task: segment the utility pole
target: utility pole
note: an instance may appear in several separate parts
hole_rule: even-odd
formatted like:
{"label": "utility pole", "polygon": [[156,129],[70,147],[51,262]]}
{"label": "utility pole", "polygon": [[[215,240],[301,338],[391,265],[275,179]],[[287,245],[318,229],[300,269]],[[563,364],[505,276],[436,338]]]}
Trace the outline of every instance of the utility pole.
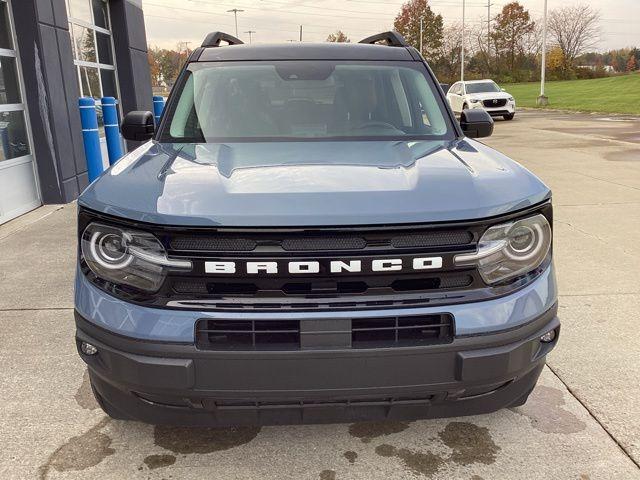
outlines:
{"label": "utility pole", "polygon": [[421,16],[420,21],[420,33],[419,50],[421,55],[423,55],[423,19]]}
{"label": "utility pole", "polygon": [[303,40],[303,27],[304,26],[300,25],[300,29],[299,40],[301,43]]}
{"label": "utility pole", "polygon": [[192,43],[191,41],[181,41],[179,42],[178,43],[178,47],[179,53],[182,53],[184,49],[184,52],[185,50],[188,56],[190,52],[189,46],[191,42]]}
{"label": "utility pole", "polygon": [[465,26],[466,4],[466,0],[463,0],[463,4],[462,25],[462,31],[461,54],[461,81],[464,81],[464,73],[465,51]]}
{"label": "utility pole", "polygon": [[257,32],[253,30],[249,30],[244,32],[245,33],[249,35],[249,44],[253,43],[252,42],[252,34]]}
{"label": "utility pole", "polygon": [[240,12],[244,12],[244,10],[235,8],[233,9],[227,10],[227,13],[234,13],[235,23],[235,34],[237,38],[238,36],[238,29],[237,14]]}
{"label": "utility pole", "polygon": [[487,7],[488,11],[487,22],[487,64],[488,68],[490,68],[490,64],[491,42],[491,7],[492,5],[491,0],[487,0]]}
{"label": "utility pole", "polygon": [[540,94],[536,102],[538,106],[548,106],[548,98],[545,94],[545,85],[546,63],[546,56],[547,44],[546,40],[547,32],[547,0],[544,0],[543,28],[542,45],[541,72],[541,81]]}

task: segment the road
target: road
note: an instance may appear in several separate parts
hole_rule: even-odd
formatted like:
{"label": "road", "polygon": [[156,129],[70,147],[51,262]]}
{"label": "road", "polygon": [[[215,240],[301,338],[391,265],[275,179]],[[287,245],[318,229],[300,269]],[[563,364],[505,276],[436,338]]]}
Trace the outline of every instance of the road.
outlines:
{"label": "road", "polygon": [[73,339],[72,283],[75,257],[75,206],[47,206],[0,227],[0,433],[0,479],[88,478],[111,479],[294,479],[298,480],[391,479],[636,479],[640,478],[640,338],[637,324],[640,319],[640,242],[635,238],[640,232],[640,119],[523,111],[513,122],[496,122],[495,135],[485,141],[522,163],[553,187],[555,207],[555,255],[560,288],[560,313],[563,324],[560,345],[552,354],[538,386],[525,406],[482,416],[427,421],[228,429],[187,429],[160,427],[107,419],[93,400],[84,367],[76,354]]}

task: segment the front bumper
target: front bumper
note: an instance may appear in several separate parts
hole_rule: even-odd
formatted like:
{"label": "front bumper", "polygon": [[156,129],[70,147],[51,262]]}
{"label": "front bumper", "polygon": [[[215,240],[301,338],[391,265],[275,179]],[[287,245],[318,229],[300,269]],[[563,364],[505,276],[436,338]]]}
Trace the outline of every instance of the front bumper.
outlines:
{"label": "front bumper", "polygon": [[[142,341],[112,333],[91,323],[76,311],[78,351],[89,368],[93,385],[101,401],[122,417],[154,423],[219,426],[257,424],[329,423],[381,419],[408,419],[444,417],[485,413],[523,403],[535,384],[544,364],[546,354],[556,345],[558,334],[552,343],[541,343],[540,336],[551,330],[560,331],[555,304],[532,321],[516,328],[485,335],[457,336],[451,344],[414,347],[356,350],[321,350],[238,352],[200,351],[191,343],[183,343]],[[95,345],[99,353],[89,356],[79,350],[82,341]]]}
{"label": "front bumper", "polygon": [[516,107],[515,102],[507,102],[507,104],[503,106],[497,107],[486,107],[482,102],[478,102],[480,103],[471,104],[469,108],[472,109],[483,109],[492,116],[500,116],[514,114],[516,113]]}

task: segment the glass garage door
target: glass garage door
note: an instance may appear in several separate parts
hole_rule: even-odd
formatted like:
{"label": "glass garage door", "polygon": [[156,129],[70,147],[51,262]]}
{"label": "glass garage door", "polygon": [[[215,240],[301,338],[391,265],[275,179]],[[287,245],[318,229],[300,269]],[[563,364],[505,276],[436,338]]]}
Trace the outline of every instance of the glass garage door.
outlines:
{"label": "glass garage door", "polygon": [[101,149],[103,160],[103,167],[109,167],[101,102],[101,97],[110,96],[119,99],[116,66],[108,4],[107,0],[67,0],[67,6],[69,25],[79,89],[81,96],[95,98]]}
{"label": "glass garage door", "polygon": [[6,0],[0,0],[0,224],[41,205],[35,173],[28,128],[28,120],[20,80],[18,60],[11,22],[9,6]]}
{"label": "glass garage door", "polygon": [[67,0],[69,26],[78,81],[79,89],[82,96],[93,97],[96,101],[98,117],[100,136],[104,136],[103,123],[100,100],[104,96],[119,98],[118,91],[115,58],[110,23],[108,4],[105,0]]}

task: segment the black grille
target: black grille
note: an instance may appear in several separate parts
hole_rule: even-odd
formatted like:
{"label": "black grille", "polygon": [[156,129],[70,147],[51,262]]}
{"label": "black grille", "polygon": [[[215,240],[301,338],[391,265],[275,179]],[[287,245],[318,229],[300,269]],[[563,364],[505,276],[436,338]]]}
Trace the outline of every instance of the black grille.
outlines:
{"label": "black grille", "polygon": [[396,249],[430,247],[462,246],[471,244],[475,239],[472,231],[462,230],[431,230],[405,233],[391,232],[387,233],[377,232],[365,233],[359,236],[333,234],[329,233],[325,236],[317,236],[300,233],[267,234],[255,235],[255,238],[237,237],[230,233],[222,233],[216,236],[208,235],[180,235],[172,237],[169,242],[170,248],[175,251],[192,252],[206,252],[220,254],[238,252],[251,252],[259,249],[264,252],[274,253],[285,252],[327,252],[350,251],[386,248]]}
{"label": "black grille", "polygon": [[305,349],[329,349],[333,348],[350,349],[385,348],[432,345],[452,342],[454,332],[454,323],[453,316],[449,314],[361,318],[349,319],[289,320],[242,320],[220,319],[200,319],[196,325],[196,347],[202,350],[230,351],[287,351]]}
{"label": "black grille", "polygon": [[253,240],[243,238],[213,237],[205,236],[201,237],[193,236],[179,236],[171,239],[170,245],[172,249],[183,251],[217,251],[240,252],[252,251],[256,248],[257,242]]}
{"label": "black grille", "polygon": [[452,342],[453,338],[453,317],[447,313],[440,315],[431,315],[379,318],[375,317],[371,318],[353,319],[352,324],[352,348],[374,348],[396,346],[406,346],[427,345]]}
{"label": "black grille", "polygon": [[420,247],[430,247],[464,245],[471,243],[473,240],[473,235],[470,231],[460,230],[458,231],[444,231],[418,234],[397,236],[392,238],[391,243],[394,248]]}
{"label": "black grille", "polygon": [[364,249],[367,245],[365,238],[351,237],[316,237],[308,238],[302,237],[300,238],[283,239],[282,244],[282,248],[287,251],[308,251],[331,250],[347,250]]}
{"label": "black grille", "polygon": [[497,116],[501,116],[506,115],[510,113],[508,110],[491,110],[488,112],[492,117]]}
{"label": "black grille", "polygon": [[391,288],[396,292],[417,291],[423,291],[443,289],[454,288],[461,288],[466,287],[472,284],[474,278],[469,275],[445,275],[447,274],[436,277],[427,277],[398,280],[394,280],[391,284]]}
{"label": "black grille", "polygon": [[484,100],[483,105],[488,108],[499,107],[505,106],[507,102],[507,99],[491,99],[487,100]]}
{"label": "black grille", "polygon": [[265,320],[224,320],[204,319],[199,321],[196,326],[196,342],[197,348],[205,350],[295,350],[299,348],[300,340],[300,322],[296,320],[287,321],[277,320],[273,321]]}
{"label": "black grille", "polygon": [[[470,292],[483,286],[475,269],[455,269],[452,257],[459,252],[472,252],[483,227],[418,227],[349,228],[284,230],[270,229],[195,229],[187,231],[168,231],[163,238],[171,256],[192,259],[194,270],[188,274],[171,271],[155,303],[180,308],[201,308],[223,310],[309,310],[369,308],[377,307],[384,308],[405,304],[425,304],[435,298],[462,301],[461,297],[452,293]],[[413,259],[430,256],[443,258],[442,268],[418,270],[413,268]],[[373,271],[373,262],[377,259],[402,259],[401,271]],[[277,262],[276,272],[252,274],[247,271],[246,262]],[[289,273],[290,262],[319,262],[319,271],[315,273]],[[205,262],[233,262],[234,273],[228,274],[205,271]],[[356,270],[330,271],[330,261],[340,261],[351,268],[351,262],[359,262]]]}
{"label": "black grille", "polygon": [[466,274],[457,274],[443,273],[437,276],[415,275],[400,279],[392,276],[380,277],[376,282],[360,280],[336,280],[308,278],[296,281],[291,278],[268,279],[240,282],[233,282],[217,279],[184,280],[180,277],[173,282],[173,290],[180,294],[247,295],[265,297],[324,297],[328,295],[379,294],[403,292],[435,291],[447,289],[469,287],[473,282],[473,276]]}

